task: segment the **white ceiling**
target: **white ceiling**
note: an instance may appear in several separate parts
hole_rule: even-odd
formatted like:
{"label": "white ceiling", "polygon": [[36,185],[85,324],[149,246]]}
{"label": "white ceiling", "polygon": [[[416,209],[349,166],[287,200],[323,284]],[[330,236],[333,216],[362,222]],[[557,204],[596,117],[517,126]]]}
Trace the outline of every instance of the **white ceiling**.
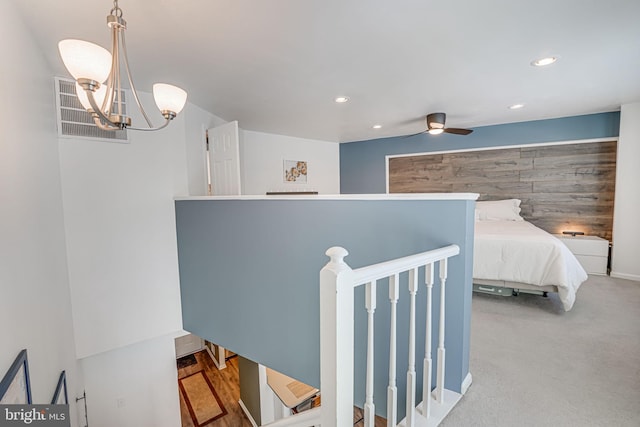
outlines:
{"label": "white ceiling", "polygon": [[[152,83],[160,80],[186,88],[191,102],[224,119],[238,120],[242,129],[323,140],[343,142],[415,133],[424,130],[424,115],[437,111],[446,111],[448,127],[470,127],[617,110],[624,103],[640,101],[640,0],[631,0],[357,0],[119,0],[128,24],[127,43],[133,75],[138,90],[150,92]],[[64,38],[83,38],[108,47],[109,41],[105,18],[113,4],[108,0],[11,0],[17,5],[57,75],[68,76],[57,53],[57,42]],[[533,68],[530,61],[548,55],[560,55],[560,61],[546,68]],[[333,99],[340,94],[351,98],[347,104],[336,104]],[[509,104],[525,103],[522,110],[508,110]],[[381,124],[383,129],[373,130],[373,124]]]}

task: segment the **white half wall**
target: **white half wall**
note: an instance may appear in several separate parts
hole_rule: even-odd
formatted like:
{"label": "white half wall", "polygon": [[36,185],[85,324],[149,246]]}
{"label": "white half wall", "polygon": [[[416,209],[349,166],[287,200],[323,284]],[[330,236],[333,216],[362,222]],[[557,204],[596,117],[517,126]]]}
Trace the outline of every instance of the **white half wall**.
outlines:
{"label": "white half wall", "polygon": [[167,335],[142,342],[113,351],[82,359],[82,366],[85,372],[85,382],[87,397],[89,426],[94,427],[173,427],[181,425],[177,371],[175,353],[174,335]]}
{"label": "white half wall", "polygon": [[51,72],[22,18],[12,2],[3,2],[0,17],[0,55],[3,59],[0,86],[3,101],[0,105],[0,201],[0,322],[2,326],[0,352],[0,376],[4,374],[21,350],[27,348],[33,399],[34,403],[50,403],[61,371],[66,370],[72,427],[77,426],[75,397],[82,387],[74,350],[72,318],[68,281],[61,190]]}
{"label": "white half wall", "polygon": [[614,219],[611,276],[640,281],[640,264],[638,260],[638,254],[640,250],[640,222],[638,218],[640,211],[640,191],[637,186],[640,181],[640,102],[636,103],[623,105],[621,109],[619,139],[617,157],[616,186],[616,193],[614,209]]}
{"label": "white half wall", "polygon": [[[243,130],[240,133],[242,164],[243,195],[264,195],[269,191],[317,191],[321,194],[339,194],[340,190],[339,163],[339,144],[335,142],[322,141]],[[283,160],[302,160],[308,162],[308,183],[284,183],[283,165]]]}

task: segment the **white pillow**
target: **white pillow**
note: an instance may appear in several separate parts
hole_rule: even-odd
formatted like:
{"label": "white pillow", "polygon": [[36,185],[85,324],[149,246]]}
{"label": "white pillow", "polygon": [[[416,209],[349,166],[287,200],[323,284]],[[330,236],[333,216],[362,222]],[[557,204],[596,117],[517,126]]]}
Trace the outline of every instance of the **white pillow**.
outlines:
{"label": "white pillow", "polygon": [[476,203],[476,219],[482,221],[502,220],[511,221],[523,221],[523,218],[519,214],[521,210],[520,205],[522,200],[516,199],[506,199],[508,200],[490,201],[481,201]]}

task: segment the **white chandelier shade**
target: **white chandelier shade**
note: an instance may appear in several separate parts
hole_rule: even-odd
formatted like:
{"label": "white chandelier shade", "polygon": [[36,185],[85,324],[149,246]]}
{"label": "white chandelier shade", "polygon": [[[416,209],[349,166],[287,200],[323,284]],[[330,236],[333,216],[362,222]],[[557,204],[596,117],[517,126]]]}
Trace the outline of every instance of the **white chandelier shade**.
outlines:
{"label": "white chandelier shade", "polygon": [[167,111],[171,111],[178,114],[183,110],[187,97],[187,93],[182,89],[172,85],[161,83],[157,83],[153,85],[153,93],[154,99],[158,108],[161,112]]}
{"label": "white chandelier shade", "polygon": [[65,66],[71,75],[77,80],[83,78],[89,79],[100,83],[104,83],[108,77],[111,69],[112,59],[111,53],[102,47],[93,43],[82,40],[72,39],[67,39],[59,42],[58,47]]}
{"label": "white chandelier shade", "polygon": [[[114,0],[114,6],[107,17],[107,24],[111,33],[111,52],[96,44],[79,39],[68,39],[60,41],[58,45],[60,54],[66,68],[76,81],[76,91],[80,102],[91,115],[95,123],[100,129],[113,131],[125,129],[140,130],[158,130],[166,127],[173,118],[183,110],[187,97],[187,92],[175,86],[163,83],[156,83],[153,88],[154,100],[166,122],[162,125],[154,128],[141,103],[133,82],[128,62],[125,38],[126,22],[122,17],[122,11],[118,6],[118,0]],[[131,118],[127,114],[123,94],[125,78],[136,104],[149,127],[131,127]],[[121,67],[125,69],[121,74]]]}

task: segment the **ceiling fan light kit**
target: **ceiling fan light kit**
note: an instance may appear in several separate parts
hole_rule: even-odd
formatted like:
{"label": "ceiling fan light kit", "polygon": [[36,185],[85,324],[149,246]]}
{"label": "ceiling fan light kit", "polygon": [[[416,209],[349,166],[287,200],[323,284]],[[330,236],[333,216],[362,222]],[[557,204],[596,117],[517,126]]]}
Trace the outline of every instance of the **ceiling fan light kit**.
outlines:
{"label": "ceiling fan light kit", "polygon": [[473,130],[467,129],[453,128],[449,128],[445,127],[446,118],[446,114],[442,112],[432,113],[426,116],[427,132],[432,135],[437,135],[443,133],[447,133],[459,135],[467,135],[473,132]]}
{"label": "ceiling fan light kit", "polygon": [[[168,84],[158,83],[153,86],[153,94],[156,104],[165,120],[161,126],[154,127],[143,108],[135,88],[129,67],[125,39],[126,22],[122,16],[122,11],[118,6],[118,0],[114,0],[114,6],[107,17],[107,25],[111,32],[111,52],[98,45],[83,40],[67,39],[59,42],[59,51],[65,66],[76,81],[76,91],[81,104],[91,115],[95,123],[100,129],[112,131],[125,129],[151,131],[164,128],[180,113],[186,102],[187,94],[183,89]],[[148,127],[131,127],[131,118],[126,113],[122,96],[124,87],[120,66],[124,66],[127,80],[134,99]]]}
{"label": "ceiling fan light kit", "polygon": [[418,135],[425,133],[429,133],[431,135],[438,135],[443,133],[447,133],[459,135],[468,135],[474,131],[470,129],[450,128],[445,127],[446,118],[446,114],[442,112],[438,112],[436,113],[432,113],[427,115],[425,119],[426,121],[427,129],[421,132],[415,134],[405,135],[404,138],[412,137]]}

